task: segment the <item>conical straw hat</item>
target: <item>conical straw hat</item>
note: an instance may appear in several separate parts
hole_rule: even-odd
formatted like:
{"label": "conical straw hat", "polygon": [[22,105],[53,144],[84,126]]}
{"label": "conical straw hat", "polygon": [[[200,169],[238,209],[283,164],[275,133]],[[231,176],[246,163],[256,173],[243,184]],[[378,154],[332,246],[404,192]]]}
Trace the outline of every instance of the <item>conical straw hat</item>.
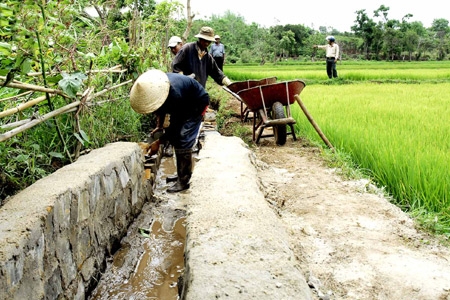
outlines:
{"label": "conical straw hat", "polygon": [[147,114],[155,111],[164,103],[167,98],[169,92],[170,84],[169,80],[166,74],[160,70],[148,70],[137,78],[130,91],[130,104],[134,111],[141,114]]}

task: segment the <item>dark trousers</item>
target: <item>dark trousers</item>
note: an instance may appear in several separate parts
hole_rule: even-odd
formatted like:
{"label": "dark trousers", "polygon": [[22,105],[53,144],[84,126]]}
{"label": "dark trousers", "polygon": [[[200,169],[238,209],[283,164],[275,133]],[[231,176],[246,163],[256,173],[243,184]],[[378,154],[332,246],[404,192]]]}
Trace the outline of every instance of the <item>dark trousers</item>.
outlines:
{"label": "dark trousers", "polygon": [[333,78],[337,78],[338,76],[336,68],[336,65],[335,58],[327,58],[326,61],[326,66],[327,74],[330,79],[333,77]]}
{"label": "dark trousers", "polygon": [[224,58],[222,57],[214,57],[214,59],[219,68],[219,69],[223,71]]}
{"label": "dark trousers", "polygon": [[168,139],[175,149],[190,149],[194,146],[200,127],[201,123],[203,119],[203,115],[199,115],[197,116],[191,117],[186,120],[182,121],[176,118],[171,116],[171,123],[167,129],[166,134]]}

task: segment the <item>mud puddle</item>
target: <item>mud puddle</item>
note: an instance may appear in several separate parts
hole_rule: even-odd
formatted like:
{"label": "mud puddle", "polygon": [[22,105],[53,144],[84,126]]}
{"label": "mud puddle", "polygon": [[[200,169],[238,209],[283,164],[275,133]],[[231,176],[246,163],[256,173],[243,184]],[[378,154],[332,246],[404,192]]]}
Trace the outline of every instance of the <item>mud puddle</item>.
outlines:
{"label": "mud puddle", "polygon": [[167,184],[164,178],[175,173],[175,158],[169,157],[161,160],[157,175],[153,202],[145,204],[142,212],[129,228],[127,235],[121,242],[121,246],[107,263],[107,267],[97,286],[87,299],[93,300],[108,299],[180,299],[182,288],[182,277],[184,273],[184,253],[186,232],[185,225],[185,213],[184,206],[178,195],[166,193],[166,189],[173,183]]}

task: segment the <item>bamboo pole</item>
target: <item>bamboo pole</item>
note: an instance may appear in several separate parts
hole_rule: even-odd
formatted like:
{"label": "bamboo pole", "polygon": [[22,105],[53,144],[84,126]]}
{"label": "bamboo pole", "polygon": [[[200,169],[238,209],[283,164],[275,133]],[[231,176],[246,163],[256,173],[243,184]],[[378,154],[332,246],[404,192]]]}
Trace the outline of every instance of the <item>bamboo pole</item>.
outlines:
{"label": "bamboo pole", "polygon": [[[123,73],[127,71],[128,70],[120,70],[114,69],[110,68],[112,69],[98,70],[91,70],[86,72],[87,74],[92,73],[90,74],[99,73]],[[42,72],[29,72],[31,73],[27,73],[27,76],[34,77],[38,76],[42,76]],[[47,75],[57,75],[60,73],[47,73]]]}
{"label": "bamboo pole", "polygon": [[133,80],[129,80],[127,81],[126,81],[117,85],[104,89],[101,91],[94,94],[87,99],[88,102],[94,98],[106,93],[107,92],[120,87],[129,83],[133,82]]}
{"label": "bamboo pole", "polygon": [[7,87],[19,89],[35,91],[40,92],[53,94],[57,94],[67,98],[68,97],[65,93],[60,90],[52,89],[36,85],[29,84],[23,83],[17,83],[11,82],[6,85]]}
{"label": "bamboo pole", "polygon": [[[23,125],[33,120],[34,119],[29,118],[18,121],[6,124],[0,126],[1,129],[8,129],[15,128],[19,126]],[[85,105],[89,107],[94,106],[100,106],[107,103],[111,103],[121,99],[124,99],[122,98],[116,98],[118,99],[113,99],[100,101],[93,103],[85,103]],[[76,112],[79,108],[75,107],[64,111],[62,114],[68,114],[66,113]]]}
{"label": "bamboo pole", "polygon": [[25,124],[14,129],[3,134],[0,134],[0,142],[2,142],[18,134],[39,124],[42,123],[51,118],[61,114],[67,111],[68,110],[80,105],[80,101],[76,101],[63,107],[46,114],[41,117],[34,119],[26,124]]}
{"label": "bamboo pole", "polygon": [[310,114],[301,100],[299,96],[300,95],[295,95],[294,97],[298,103],[308,119],[313,126],[316,131],[328,147],[334,152],[335,152],[335,150],[331,143],[328,140],[319,127]]}
{"label": "bamboo pole", "polygon": [[[49,119],[53,117],[61,114],[70,112],[77,111],[77,106],[79,106],[82,101],[77,101],[58,109],[53,111],[41,117],[35,119],[31,119],[27,122],[24,120],[17,122],[1,126],[2,129],[5,129],[13,127],[13,129],[5,133],[0,135],[0,143],[12,137]],[[26,89],[28,87],[33,90],[43,92],[54,94],[58,94],[66,97],[68,96],[60,91],[46,88],[38,86],[20,83],[21,84],[15,84],[11,83],[6,86],[14,87],[21,86],[16,88]],[[96,97],[100,96],[110,91],[133,82],[133,80],[129,80],[124,82],[108,88],[94,94],[90,94],[87,99],[85,105],[91,106],[90,101]],[[14,112],[18,112],[17,108],[13,108]],[[112,101],[106,100],[105,102],[110,102]]]}
{"label": "bamboo pole", "polygon": [[19,121],[13,122],[6,124],[0,126],[1,129],[8,129],[15,128],[22,125],[27,123],[31,121],[33,119],[29,118],[28,119],[24,119]]}
{"label": "bamboo pole", "polygon": [[21,97],[25,96],[29,94],[33,93],[33,91],[28,91],[11,97],[0,99],[0,102],[10,100],[14,100],[14,101]]}
{"label": "bamboo pole", "polygon": [[43,96],[36,98],[20,105],[16,107],[0,112],[0,118],[11,115],[18,112],[22,111],[39,103],[46,100],[46,96]]}

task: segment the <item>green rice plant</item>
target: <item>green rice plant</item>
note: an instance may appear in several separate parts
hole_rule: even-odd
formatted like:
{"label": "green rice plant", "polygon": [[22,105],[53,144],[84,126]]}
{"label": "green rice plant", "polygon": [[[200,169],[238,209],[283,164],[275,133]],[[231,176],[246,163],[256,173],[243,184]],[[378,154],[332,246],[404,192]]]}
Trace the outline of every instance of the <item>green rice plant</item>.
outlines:
{"label": "green rice plant", "polygon": [[[450,83],[432,84],[386,84],[362,83],[349,85],[319,85],[307,86],[301,95],[302,100],[310,113],[335,148],[350,154],[353,160],[373,178],[392,195],[399,206],[406,210],[424,209],[430,212],[439,213],[450,208],[449,192],[450,188],[450,156],[450,124],[445,117],[450,114],[450,97],[448,93]],[[300,134],[315,140],[320,139],[298,106],[293,106],[293,115],[297,120],[296,129]]]}
{"label": "green rice plant", "polygon": [[[349,81],[365,81],[369,80],[380,81],[413,81],[417,82],[426,81],[450,81],[450,62],[379,62],[364,62],[342,61],[337,64],[339,78]],[[285,64],[267,64],[262,66],[252,65],[226,65],[225,72],[233,81],[241,81],[249,79],[258,79],[275,76],[280,81],[298,79],[306,80],[307,84],[328,81],[325,69],[325,61],[318,61],[313,63],[305,63],[299,62],[296,64],[283,65]]]}

